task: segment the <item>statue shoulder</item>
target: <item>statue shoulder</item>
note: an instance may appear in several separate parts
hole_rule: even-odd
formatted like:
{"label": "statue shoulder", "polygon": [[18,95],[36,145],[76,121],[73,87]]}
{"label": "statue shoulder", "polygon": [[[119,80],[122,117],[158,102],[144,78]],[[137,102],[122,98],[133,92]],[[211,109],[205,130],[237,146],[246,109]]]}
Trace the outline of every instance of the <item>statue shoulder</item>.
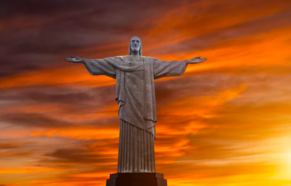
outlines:
{"label": "statue shoulder", "polygon": [[120,60],[118,61],[122,60],[122,61],[127,57],[125,56],[116,56],[112,57],[109,57],[105,59],[109,59]]}
{"label": "statue shoulder", "polygon": [[146,56],[141,56],[146,60],[144,61],[150,62],[154,62],[156,59],[152,57]]}
{"label": "statue shoulder", "polygon": [[147,59],[153,59],[153,57],[147,56],[141,56]]}

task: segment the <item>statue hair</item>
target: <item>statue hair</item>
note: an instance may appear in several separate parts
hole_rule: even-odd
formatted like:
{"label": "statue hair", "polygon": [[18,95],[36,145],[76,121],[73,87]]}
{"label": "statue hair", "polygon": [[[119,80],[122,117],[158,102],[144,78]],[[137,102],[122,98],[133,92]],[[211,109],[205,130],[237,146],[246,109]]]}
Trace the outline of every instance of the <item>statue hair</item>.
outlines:
{"label": "statue hair", "polygon": [[140,41],[140,49],[138,53],[141,57],[142,55],[142,45],[141,40],[138,36],[135,36],[131,37],[129,45],[129,55],[133,54],[132,53],[131,46],[131,39],[135,37],[139,39]]}

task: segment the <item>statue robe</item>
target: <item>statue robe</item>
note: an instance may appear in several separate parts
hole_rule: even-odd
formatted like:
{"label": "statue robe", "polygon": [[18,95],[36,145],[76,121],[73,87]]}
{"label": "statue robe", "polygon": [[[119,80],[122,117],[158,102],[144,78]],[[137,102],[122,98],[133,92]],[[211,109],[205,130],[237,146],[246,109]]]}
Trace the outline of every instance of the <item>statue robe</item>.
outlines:
{"label": "statue robe", "polygon": [[168,62],[149,57],[139,56],[124,56],[112,57],[101,59],[84,59],[87,70],[93,75],[106,75],[115,79],[116,79],[116,100],[119,105],[120,133],[118,167],[118,172],[155,172],[154,148],[155,130],[155,124],[157,120],[156,111],[155,91],[154,86],[154,79],[170,76],[178,76],[183,74],[187,66],[186,61],[170,61]]}

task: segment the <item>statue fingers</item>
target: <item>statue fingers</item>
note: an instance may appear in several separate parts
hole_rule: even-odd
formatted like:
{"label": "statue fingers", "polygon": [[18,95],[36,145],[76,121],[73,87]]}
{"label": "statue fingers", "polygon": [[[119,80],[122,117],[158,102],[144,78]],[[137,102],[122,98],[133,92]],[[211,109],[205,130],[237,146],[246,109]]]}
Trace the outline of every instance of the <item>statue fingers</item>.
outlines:
{"label": "statue fingers", "polygon": [[65,60],[70,62],[79,63],[83,61],[81,58],[76,58],[70,57],[72,58],[65,58]]}
{"label": "statue fingers", "polygon": [[74,60],[72,58],[68,57],[66,58],[65,59],[65,60],[70,62],[74,62]]}
{"label": "statue fingers", "polygon": [[199,57],[195,57],[190,60],[199,60],[201,58]]}
{"label": "statue fingers", "polygon": [[202,63],[203,62],[207,60],[207,58],[201,58]]}
{"label": "statue fingers", "polygon": [[80,57],[76,56],[71,56],[71,58],[80,59]]}

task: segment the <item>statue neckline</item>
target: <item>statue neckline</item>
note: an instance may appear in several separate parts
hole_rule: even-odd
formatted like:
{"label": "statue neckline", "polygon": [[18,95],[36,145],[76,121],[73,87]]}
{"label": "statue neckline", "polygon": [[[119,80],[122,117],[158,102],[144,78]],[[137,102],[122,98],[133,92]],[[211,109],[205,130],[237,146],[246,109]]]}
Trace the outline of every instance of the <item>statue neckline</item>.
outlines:
{"label": "statue neckline", "polygon": [[128,62],[132,63],[137,62],[139,63],[142,59],[142,56],[138,55],[139,56],[129,55],[128,54],[128,59],[127,57]]}
{"label": "statue neckline", "polygon": [[139,55],[127,55],[134,58],[142,57]]}

